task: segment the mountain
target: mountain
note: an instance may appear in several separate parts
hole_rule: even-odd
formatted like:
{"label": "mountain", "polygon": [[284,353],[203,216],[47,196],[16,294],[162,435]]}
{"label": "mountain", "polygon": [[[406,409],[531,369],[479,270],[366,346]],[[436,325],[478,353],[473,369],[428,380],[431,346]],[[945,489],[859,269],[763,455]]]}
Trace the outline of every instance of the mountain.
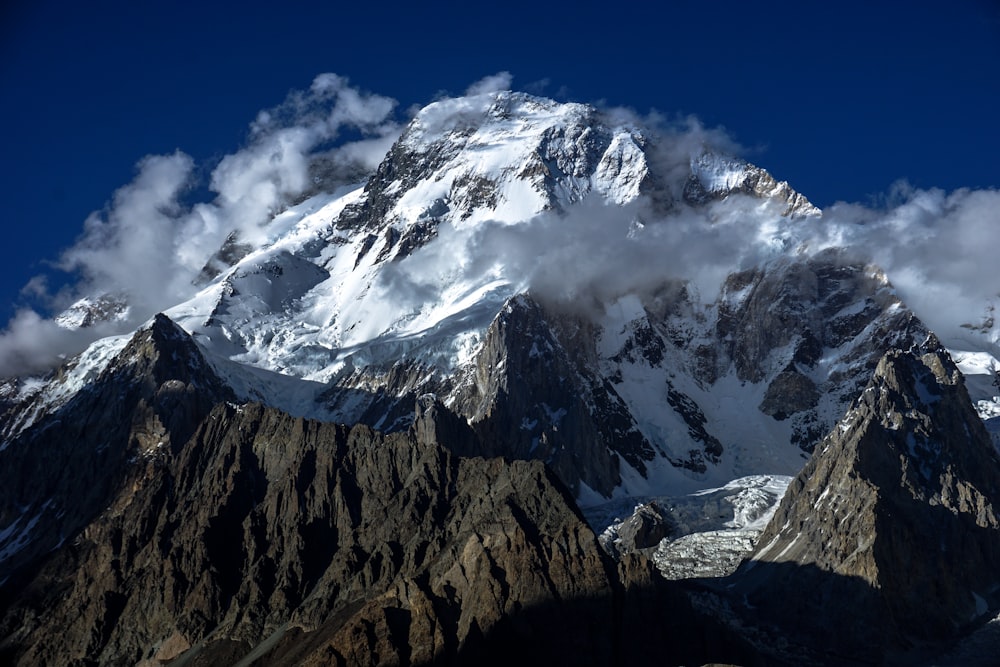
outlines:
{"label": "mountain", "polygon": [[[718,215],[757,216],[791,227],[819,213],[807,200],[757,167],[697,145],[694,155],[680,152],[671,139],[580,104],[562,104],[511,92],[434,103],[418,114],[362,189],[314,196],[276,216],[267,226],[264,245],[231,253],[232,239],[212,261],[235,260],[191,299],[165,312],[192,335],[239,399],[260,401],[296,415],[368,426],[391,432],[409,427],[415,399],[428,392],[475,427],[481,451],[547,460],[576,494],[592,499],[715,483],[759,472],[795,473],[806,453],[843,412],[885,350],[926,334],[878,269],[834,251],[809,254],[786,249],[725,277],[718,295],[699,295],[696,285],[671,271],[642,268],[637,277],[596,276],[634,289],[565,300],[560,293],[562,245],[578,234],[618,235],[622,253],[653,243],[686,216],[702,216],[710,226]],[[544,241],[550,244],[536,255],[521,245]],[[515,249],[495,258],[492,244]],[[543,373],[533,366],[536,358],[551,366]]]}
{"label": "mountain", "polygon": [[[825,215],[786,183],[712,144],[645,124],[633,114],[502,91],[436,102],[419,111],[365,182],[343,187],[324,156],[315,157],[314,181],[253,235],[234,230],[210,257],[185,299],[132,329],[139,310],[127,292],[87,295],[55,319],[66,331],[117,331],[49,373],[0,382],[0,656],[24,664],[445,664],[519,659],[530,644],[536,657],[596,664],[631,662],[652,651],[669,662],[796,663],[794,654],[771,651],[758,637],[775,637],[819,661],[832,655],[829,628],[858,633],[849,659],[949,643],[1000,606],[993,592],[995,467],[997,349],[954,349],[958,366],[880,268],[854,250],[804,241]],[[963,554],[958,575],[931,581],[934,570],[957,562],[910,554],[939,539],[945,554]],[[814,588],[831,594],[778,609],[770,601]],[[833,495],[850,505],[854,522],[822,509]],[[937,588],[920,599],[915,583]]]}
{"label": "mountain", "polygon": [[212,374],[200,351],[187,334],[163,316],[157,316],[148,328],[137,332],[94,378],[35,423],[17,423],[21,431],[1,449],[4,501],[0,513],[4,526],[0,567],[0,582],[4,582],[22,567],[27,567],[82,532],[95,517],[106,510],[113,494],[126,484],[140,461],[154,458],[182,444],[216,403],[234,399],[233,392]]}

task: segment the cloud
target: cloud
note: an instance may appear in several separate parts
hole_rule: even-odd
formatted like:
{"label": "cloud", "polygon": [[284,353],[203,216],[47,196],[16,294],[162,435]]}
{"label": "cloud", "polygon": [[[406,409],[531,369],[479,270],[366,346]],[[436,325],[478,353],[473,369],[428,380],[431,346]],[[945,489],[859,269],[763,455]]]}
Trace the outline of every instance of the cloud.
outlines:
{"label": "cloud", "polygon": [[760,204],[747,197],[737,197],[712,205],[709,213],[683,206],[665,216],[645,197],[619,207],[594,194],[563,212],[544,212],[521,224],[485,221],[474,226],[443,227],[434,240],[416,252],[383,270],[381,287],[384,298],[395,300],[401,312],[419,311],[425,303],[440,299],[442,292],[459,283],[482,284],[496,280],[508,281],[516,291],[529,291],[552,307],[598,316],[606,306],[626,294],[652,295],[674,280],[685,280],[708,301],[714,298],[726,276],[776,251],[747,219],[756,214]]}
{"label": "cloud", "polygon": [[[312,168],[322,160],[324,177],[357,180],[359,171],[372,171],[402,129],[393,115],[397,103],[393,99],[360,90],[336,74],[317,75],[308,91],[292,91],[282,104],[259,113],[251,125],[246,147],[221,159],[211,173],[209,187],[216,195],[209,201],[185,206],[184,197],[194,184],[195,164],[185,152],[145,157],[138,163],[136,179],[116,192],[108,209],[90,215],[78,240],[55,264],[77,280],[57,294],[49,294],[45,276],[34,277],[21,293],[62,308],[83,296],[124,296],[130,305],[129,318],[119,323],[116,332],[100,326],[71,333],[30,309],[21,311],[0,335],[0,377],[46,368],[65,355],[75,353],[100,336],[131,330],[156,312],[194,294],[200,271],[231,233],[248,242],[260,242],[266,232],[265,224],[277,211],[314,186]],[[327,182],[322,185],[331,189],[340,184]]]}
{"label": "cloud", "polygon": [[533,95],[540,96],[544,95],[546,91],[552,83],[550,78],[546,77],[543,78],[518,87],[522,90]]}
{"label": "cloud", "polygon": [[44,318],[31,309],[22,309],[17,312],[0,337],[0,377],[25,376],[44,372],[82,351],[97,338],[117,333],[110,325],[103,324],[91,329],[70,330],[61,326],[52,320]]}
{"label": "cloud", "polygon": [[[211,188],[219,195],[213,205],[220,210],[202,215],[225,219],[224,227],[235,227],[246,240],[256,241],[262,232],[261,225],[290,197],[298,194],[310,186],[309,166],[320,153],[326,160],[338,163],[345,172],[352,166],[370,169],[378,164],[372,153],[395,140],[402,128],[391,117],[397,103],[390,98],[363,92],[350,86],[347,79],[331,73],[317,76],[308,92],[293,91],[282,105],[260,113],[252,126],[251,143],[242,150],[222,159],[211,175]],[[343,129],[353,130],[366,137],[341,146],[319,150],[338,138]],[[212,251],[222,239],[216,238]],[[231,230],[225,229],[222,238]]]}
{"label": "cloud", "polygon": [[[967,325],[981,325],[1000,303],[1000,275],[997,271],[997,249],[1000,244],[1000,191],[962,189],[949,193],[936,189],[918,191],[900,183],[895,188],[895,198],[903,200],[897,205],[880,210],[839,203],[826,211],[821,219],[815,222],[807,241],[817,249],[834,246],[847,248],[857,255],[867,257],[885,271],[903,300],[948,344],[960,347],[963,343],[982,344],[982,339],[974,340]],[[997,345],[999,328],[994,325],[987,339]]]}
{"label": "cloud", "polygon": [[[760,216],[760,201],[738,195],[699,210],[681,204],[684,187],[691,173],[691,158],[707,151],[737,155],[742,149],[721,129],[707,128],[693,115],[671,119],[656,113],[643,115],[624,107],[602,108],[602,121],[609,126],[644,128],[646,161],[668,192],[638,199],[624,206],[611,205],[597,194],[561,211],[544,212],[518,225],[486,220],[473,226],[442,227],[433,241],[403,260],[383,270],[382,294],[404,312],[419,311],[454,284],[482,284],[495,280],[507,281],[517,290],[528,290],[554,307],[600,312],[604,305],[628,293],[654,293],[670,281],[685,279],[708,300],[713,299],[726,275],[776,252],[771,236],[747,220]],[[429,132],[443,132],[458,118],[469,118],[477,124],[485,111],[480,100],[461,99],[441,101],[424,110],[416,121]],[[770,210],[769,219],[778,217],[778,211]]]}
{"label": "cloud", "polygon": [[[435,240],[390,268],[383,276],[382,291],[406,313],[439,299],[449,286],[462,283],[481,284],[503,279],[519,290],[529,290],[553,306],[600,314],[605,305],[626,294],[652,295],[673,280],[687,280],[704,302],[714,301],[727,275],[795,251],[804,257],[832,248],[842,249],[844,258],[874,263],[884,270],[904,302],[949,345],[964,350],[1000,344],[995,312],[1000,306],[1000,274],[996,272],[1000,227],[1000,192],[993,190],[916,190],[898,183],[882,208],[840,203],[817,217],[793,220],[780,216],[781,208],[746,195],[733,195],[702,207],[677,205],[667,213],[646,197],[622,207],[610,205],[595,195],[562,212],[545,212],[519,225],[487,221],[472,226],[442,227]],[[668,172],[677,171],[676,189],[689,172],[689,158],[706,149],[732,148],[732,142],[719,130],[707,130],[693,120],[657,137],[646,156]],[[987,330],[978,334],[969,327],[985,325]]]}
{"label": "cloud", "polygon": [[474,96],[501,91],[510,90],[512,85],[513,77],[511,73],[507,71],[502,71],[497,73],[483,78],[470,85],[465,92],[465,96]]}
{"label": "cloud", "polygon": [[[167,156],[151,156],[143,159],[138,166],[139,173],[134,181],[116,192],[112,206],[104,215],[94,213],[85,221],[84,232],[75,245],[64,253],[59,262],[59,269],[79,274],[85,291],[98,294],[127,291],[138,303],[176,298],[187,289],[186,285],[177,283],[180,276],[171,275],[173,248],[177,240],[177,221],[183,210],[178,200],[188,183],[193,167],[193,160],[182,152]],[[164,267],[168,271],[159,271],[157,267]]]}

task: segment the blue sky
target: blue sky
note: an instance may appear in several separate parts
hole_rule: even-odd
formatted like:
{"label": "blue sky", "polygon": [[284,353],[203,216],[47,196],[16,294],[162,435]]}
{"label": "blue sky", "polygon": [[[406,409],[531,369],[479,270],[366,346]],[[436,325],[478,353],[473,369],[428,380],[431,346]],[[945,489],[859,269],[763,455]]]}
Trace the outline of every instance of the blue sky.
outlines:
{"label": "blue sky", "polygon": [[115,190],[131,181],[143,156],[185,151],[205,178],[224,155],[238,151],[257,112],[280,103],[291,89],[305,89],[321,71],[348,76],[353,86],[398,100],[400,114],[443,93],[457,94],[483,76],[509,70],[514,87],[563,99],[628,106],[644,113],[654,109],[669,116],[695,114],[709,127],[721,126],[747,150],[746,156],[824,207],[838,200],[878,203],[900,178],[919,188],[994,188],[1000,185],[1000,4],[983,0],[812,3],[672,2],[640,4],[627,2],[383,3],[260,3],[102,2],[82,3],[12,0],[0,8],[0,120],[6,133],[0,164],[5,240],[0,249],[0,324],[24,306],[44,307],[20,291],[33,276],[46,272],[60,280],[49,264],[81,234],[86,216],[108,204]]}

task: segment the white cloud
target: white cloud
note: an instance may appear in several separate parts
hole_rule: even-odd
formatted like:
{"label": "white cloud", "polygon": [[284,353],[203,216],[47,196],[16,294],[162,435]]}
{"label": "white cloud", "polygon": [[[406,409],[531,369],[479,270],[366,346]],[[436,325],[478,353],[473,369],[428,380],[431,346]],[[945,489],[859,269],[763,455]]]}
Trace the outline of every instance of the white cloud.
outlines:
{"label": "white cloud", "polygon": [[[293,91],[282,105],[259,114],[252,128],[252,143],[238,153],[225,157],[213,171],[211,186],[219,195],[214,204],[219,210],[213,215],[224,221],[222,237],[209,244],[213,251],[233,227],[245,238],[252,241],[261,231],[260,226],[288,199],[309,187],[309,165],[319,152],[346,167],[354,165],[370,169],[379,163],[372,151],[390,145],[402,129],[391,117],[397,102],[389,98],[364,92],[350,86],[346,78],[327,72],[315,78],[309,92]],[[366,137],[331,150],[319,150],[336,139],[344,128],[357,131]],[[205,240],[199,240],[198,245],[206,245]]]}
{"label": "white cloud", "polygon": [[645,198],[624,206],[610,205],[600,196],[592,196],[563,212],[545,212],[521,224],[485,221],[473,227],[441,228],[436,239],[405,259],[384,269],[382,289],[385,298],[394,299],[401,311],[419,311],[425,301],[439,299],[441,292],[456,283],[482,284],[499,278],[527,291],[554,307],[595,313],[624,294],[652,294],[674,279],[688,279],[698,292],[710,301],[717,293],[726,275],[775,251],[764,239],[758,240],[759,229],[747,219],[756,214],[759,204],[746,197],[735,197],[712,206],[710,214],[682,207],[663,217]]}
{"label": "white cloud", "polygon": [[84,232],[75,245],[64,253],[59,264],[63,270],[80,274],[85,292],[99,294],[126,291],[139,303],[177,297],[186,289],[170,271],[173,267],[173,249],[177,241],[177,222],[182,213],[179,198],[188,183],[194,164],[188,155],[178,152],[168,156],[149,156],[138,164],[139,173],[134,181],[116,192],[111,209],[103,214],[94,213],[86,220]]}
{"label": "white cloud", "polygon": [[[242,240],[260,241],[265,223],[278,210],[311,186],[310,165],[319,157],[334,165],[326,173],[355,179],[359,169],[372,170],[402,129],[393,117],[396,101],[353,88],[346,78],[331,74],[317,75],[308,91],[293,91],[280,106],[260,112],[251,125],[248,145],[221,160],[211,174],[210,188],[216,193],[214,200],[186,208],[180,203],[194,172],[193,159],[181,152],[163,156],[148,156],[139,162],[135,180],[117,191],[108,210],[92,214],[85,223],[82,236],[60,257],[57,267],[76,276],[79,280],[56,297],[47,293],[45,277],[33,278],[23,293],[64,306],[84,295],[126,294],[130,305],[130,318],[118,326],[124,332],[159,311],[194,293],[197,274],[234,230]],[[71,333],[31,311],[21,311],[0,335],[0,377],[47,367],[66,354],[78,352],[86,343],[110,332],[101,327]],[[336,143],[345,128],[353,133],[350,141]]]}
{"label": "white cloud", "polygon": [[[831,207],[815,225],[810,241],[818,248],[835,245],[850,248],[857,254],[868,257],[883,268],[905,302],[942,338],[957,346],[970,337],[969,329],[960,325],[982,323],[990,308],[1000,305],[1000,274],[997,270],[1000,244],[1000,191],[963,189],[950,193],[939,190],[915,190],[897,186],[897,195],[903,198],[902,204],[880,211],[853,205],[839,204]],[[999,328],[994,326],[990,339],[996,345]]]}
{"label": "white cloud", "polygon": [[[558,306],[595,311],[625,293],[653,293],[675,278],[689,280],[704,301],[713,301],[727,275],[791,251],[813,254],[834,246],[844,249],[847,258],[873,262],[884,269],[905,303],[947,343],[960,349],[1000,343],[998,322],[983,337],[962,324],[982,325],[1000,308],[1000,273],[996,272],[1000,232],[1000,192],[961,190],[948,194],[938,190],[902,190],[897,193],[898,205],[881,209],[842,204],[833,207],[821,217],[793,221],[779,215],[780,207],[768,207],[750,196],[735,195],[700,210],[682,206],[665,215],[643,199],[625,207],[610,206],[595,196],[562,213],[544,213],[527,222],[515,225],[488,221],[471,228],[442,228],[435,240],[385,273],[382,293],[405,311],[419,310],[424,302],[440,298],[442,290],[457,282],[479,284],[501,278]],[[696,136],[681,136],[682,144]]]}
{"label": "white cloud", "polygon": [[475,96],[483,94],[509,90],[511,88],[513,77],[511,73],[507,71],[502,71],[497,73],[483,78],[470,85],[465,92],[465,96]]}
{"label": "white cloud", "polygon": [[100,325],[92,330],[73,330],[67,329],[29,309],[20,309],[0,337],[0,377],[23,376],[44,372],[68,358],[81,352],[96,338],[115,333],[109,325]]}

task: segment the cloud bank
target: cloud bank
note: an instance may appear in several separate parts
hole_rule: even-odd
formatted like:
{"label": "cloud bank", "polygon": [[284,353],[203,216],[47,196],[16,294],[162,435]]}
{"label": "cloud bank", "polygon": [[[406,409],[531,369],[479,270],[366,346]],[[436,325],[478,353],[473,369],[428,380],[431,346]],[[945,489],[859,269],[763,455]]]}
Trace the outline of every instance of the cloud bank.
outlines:
{"label": "cloud bank", "polygon": [[490,76],[485,77],[474,83],[468,87],[465,93],[466,96],[473,96],[511,89],[513,78],[512,74],[507,71],[502,71]]}
{"label": "cloud bank", "polygon": [[973,349],[984,341],[982,336],[972,336],[969,326],[987,328],[986,339],[998,346],[1000,327],[990,323],[992,312],[1000,303],[1000,191],[963,189],[950,193],[939,190],[915,190],[898,183],[895,195],[903,200],[898,205],[880,210],[845,204],[835,205],[825,212],[823,218],[813,224],[808,241],[816,247],[846,247],[883,268],[904,301],[933,330],[949,344],[962,349]]}

